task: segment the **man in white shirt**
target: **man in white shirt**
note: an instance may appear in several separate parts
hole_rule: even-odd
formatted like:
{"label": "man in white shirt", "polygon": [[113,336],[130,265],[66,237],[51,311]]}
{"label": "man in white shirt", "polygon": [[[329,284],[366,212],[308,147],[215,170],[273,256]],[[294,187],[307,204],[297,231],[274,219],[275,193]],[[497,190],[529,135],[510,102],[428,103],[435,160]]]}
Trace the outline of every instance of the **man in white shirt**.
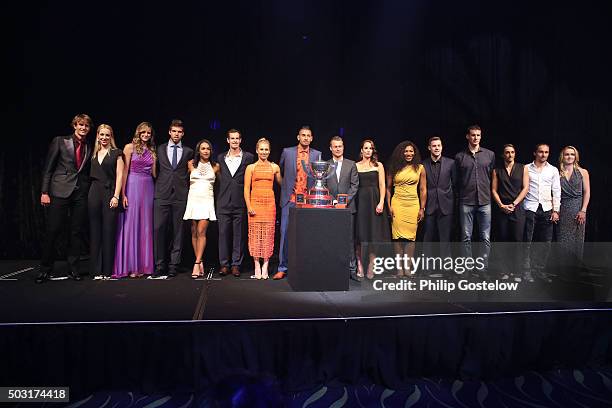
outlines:
{"label": "man in white shirt", "polygon": [[[526,244],[526,249],[524,261],[524,277],[529,283],[534,281],[533,274],[547,282],[551,282],[550,276],[544,272],[553,235],[553,224],[558,222],[559,218],[560,200],[561,192],[559,170],[547,162],[550,147],[546,144],[542,143],[535,146],[534,160],[528,167],[530,181],[528,193],[523,202],[526,213],[524,240]],[[538,244],[532,248],[532,242],[542,242],[545,244]]]}

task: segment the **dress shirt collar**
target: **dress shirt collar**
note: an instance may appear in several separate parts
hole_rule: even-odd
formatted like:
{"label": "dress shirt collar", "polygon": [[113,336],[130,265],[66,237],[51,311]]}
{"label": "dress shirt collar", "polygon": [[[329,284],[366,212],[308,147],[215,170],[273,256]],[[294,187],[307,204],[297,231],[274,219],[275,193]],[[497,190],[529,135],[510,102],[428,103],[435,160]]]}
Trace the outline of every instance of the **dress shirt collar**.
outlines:
{"label": "dress shirt collar", "polygon": [[466,149],[466,152],[471,155],[475,155],[477,153],[482,152],[482,149],[480,145],[479,144],[478,149],[473,152],[472,151],[470,148],[469,144]]}
{"label": "dress shirt collar", "polygon": [[[542,171],[543,171],[550,167],[553,167],[547,160],[544,165],[542,167]],[[530,164],[531,167],[536,171],[537,171],[538,167],[535,162],[536,161],[532,161]]]}
{"label": "dress shirt collar", "polygon": [[228,150],[225,156],[227,158],[242,158],[243,154],[243,152],[241,148],[239,148],[239,154],[237,155],[233,155],[231,154],[231,150]]}

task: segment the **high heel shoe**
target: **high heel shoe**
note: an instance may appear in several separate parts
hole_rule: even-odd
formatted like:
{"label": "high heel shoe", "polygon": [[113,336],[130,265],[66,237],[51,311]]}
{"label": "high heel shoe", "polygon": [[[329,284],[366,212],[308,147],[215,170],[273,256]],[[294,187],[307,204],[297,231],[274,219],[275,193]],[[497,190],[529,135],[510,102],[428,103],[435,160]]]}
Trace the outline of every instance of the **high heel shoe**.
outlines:
{"label": "high heel shoe", "polygon": [[357,272],[356,271],[356,276],[359,278],[364,278],[364,274],[363,269],[361,265],[358,265]]}
{"label": "high heel shoe", "polygon": [[198,271],[197,273],[193,271],[192,272],[191,277],[192,279],[196,279],[203,275],[202,274],[201,269],[202,271],[202,261],[200,261],[194,263],[194,270],[197,264],[198,265]]}

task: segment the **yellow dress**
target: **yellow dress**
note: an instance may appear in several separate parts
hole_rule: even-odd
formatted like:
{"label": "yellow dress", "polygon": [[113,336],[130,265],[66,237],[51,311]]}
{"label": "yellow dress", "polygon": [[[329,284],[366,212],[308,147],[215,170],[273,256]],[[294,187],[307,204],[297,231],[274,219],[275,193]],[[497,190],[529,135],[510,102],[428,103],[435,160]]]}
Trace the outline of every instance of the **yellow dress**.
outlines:
{"label": "yellow dress", "polygon": [[418,185],[421,173],[425,168],[420,164],[416,172],[411,165],[407,166],[396,174],[393,181],[394,191],[391,201],[391,206],[393,211],[392,228],[392,239],[405,239],[413,241],[416,240],[417,222],[419,207]]}

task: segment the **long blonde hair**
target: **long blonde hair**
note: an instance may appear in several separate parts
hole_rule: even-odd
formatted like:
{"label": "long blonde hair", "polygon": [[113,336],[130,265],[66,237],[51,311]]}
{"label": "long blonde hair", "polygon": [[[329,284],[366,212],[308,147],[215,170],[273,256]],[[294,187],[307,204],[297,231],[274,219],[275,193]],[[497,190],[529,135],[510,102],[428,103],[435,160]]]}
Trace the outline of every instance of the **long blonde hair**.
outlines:
{"label": "long blonde hair", "polygon": [[577,148],[573,146],[569,145],[562,148],[559,157],[559,171],[561,176],[565,176],[565,170],[563,162],[563,158],[565,150],[569,149],[573,149],[575,153],[575,161],[573,165],[575,169],[576,168],[580,169],[581,167],[579,164],[579,153]]}
{"label": "long blonde hair", "polygon": [[145,128],[149,128],[151,132],[151,137],[149,141],[145,142],[147,148],[151,153],[154,159],[156,158],[156,148],[154,138],[154,130],[151,124],[145,121],[140,123],[137,127],[134,134],[132,142],[134,150],[137,154],[142,155],[144,151],[144,144],[140,137],[140,132]]}
{"label": "long blonde hair", "polygon": [[114,138],[114,132],[111,126],[107,124],[100,124],[97,129],[96,134],[96,141],[95,143],[93,152],[92,157],[96,157],[98,152],[99,151],[101,147],[99,142],[98,139],[99,132],[103,129],[108,129],[110,132],[110,143],[111,149],[116,149],[117,147]]}

